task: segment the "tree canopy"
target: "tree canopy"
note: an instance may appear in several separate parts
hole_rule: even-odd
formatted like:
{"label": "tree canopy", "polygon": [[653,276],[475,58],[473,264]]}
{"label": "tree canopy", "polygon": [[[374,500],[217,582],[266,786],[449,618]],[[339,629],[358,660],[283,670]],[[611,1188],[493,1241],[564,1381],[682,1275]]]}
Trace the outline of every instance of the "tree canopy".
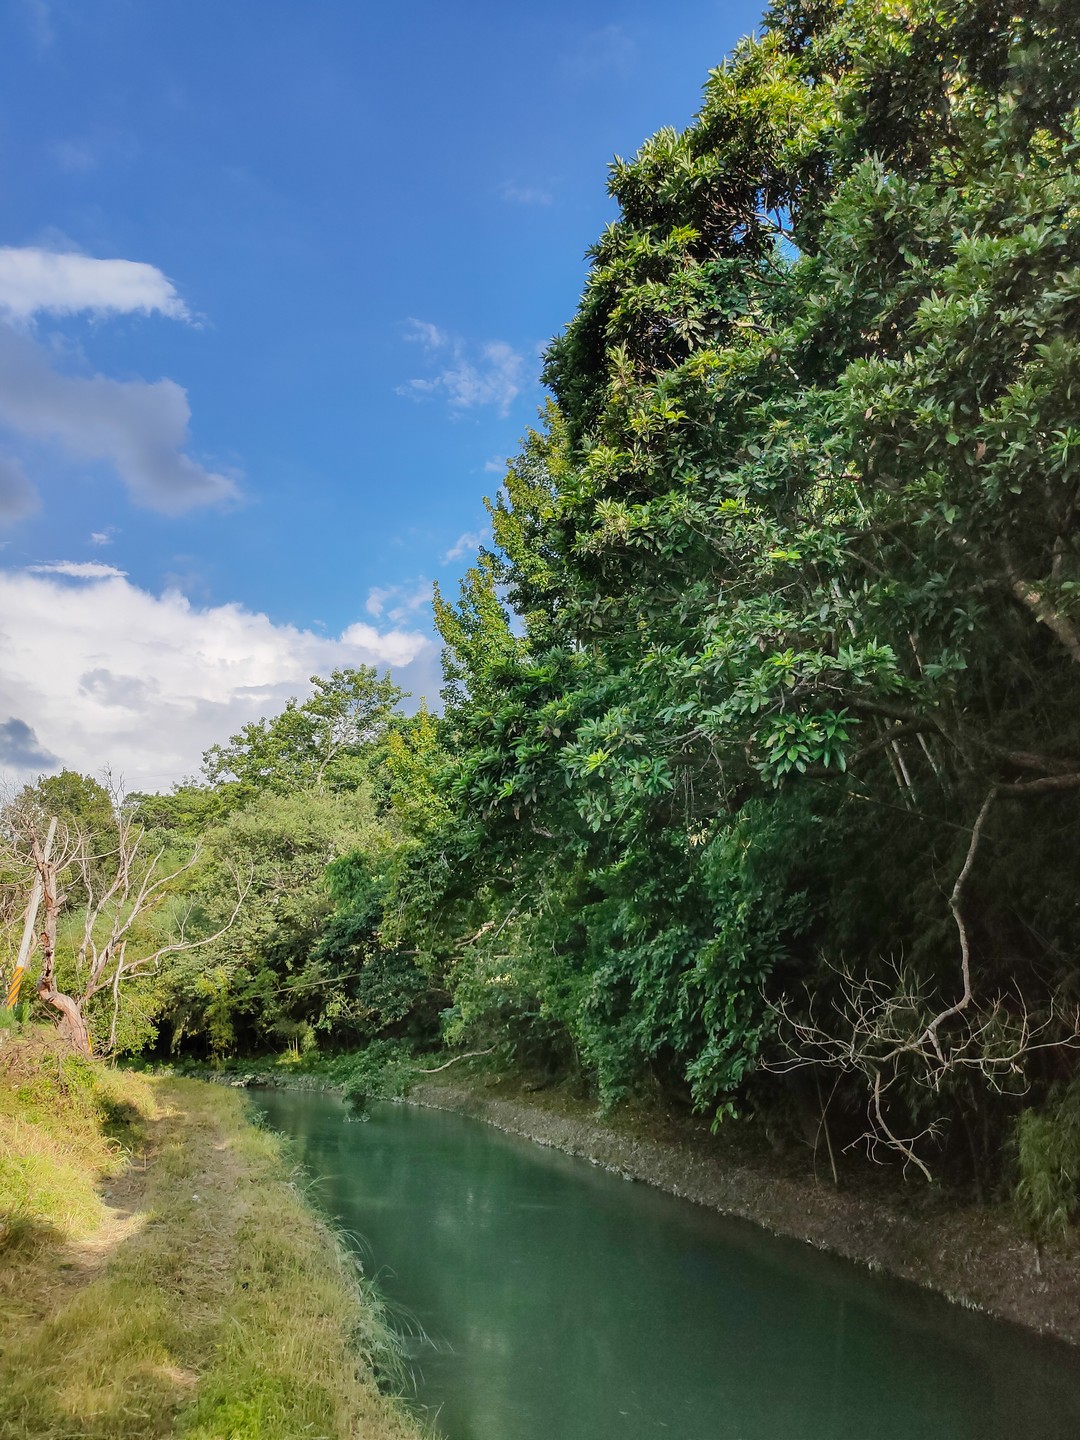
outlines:
{"label": "tree canopy", "polygon": [[604,1097],[655,1084],[717,1115],[796,1103],[808,1076],[832,1094],[840,1130],[925,1169],[939,1150],[985,1157],[994,1143],[974,1115],[1009,1116],[1017,1093],[1073,1074],[1079,936],[1072,859],[1080,775],[1080,554],[1077,549],[1080,244],[1079,18],[1073,5],[921,0],[899,7],[829,1],[773,6],[762,32],[710,75],[700,113],[686,132],[662,131],[610,172],[620,216],[597,242],[581,307],[546,355],[552,403],[491,506],[495,542],[436,616],[447,647],[447,788],[456,805],[407,870],[412,913],[436,970],[449,977],[457,1029],[506,1030],[593,1075]]}

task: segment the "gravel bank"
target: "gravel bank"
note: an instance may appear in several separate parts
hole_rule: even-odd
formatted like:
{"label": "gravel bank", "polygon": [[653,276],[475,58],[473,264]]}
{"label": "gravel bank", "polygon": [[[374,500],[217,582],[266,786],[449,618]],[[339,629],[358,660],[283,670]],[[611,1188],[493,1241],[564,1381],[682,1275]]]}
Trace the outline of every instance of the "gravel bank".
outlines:
{"label": "gravel bank", "polygon": [[839,1188],[763,1158],[749,1163],[721,1153],[713,1137],[665,1127],[665,1133],[646,1133],[632,1121],[605,1123],[585,1107],[548,1094],[495,1096],[478,1086],[426,1082],[412,1086],[408,1103],[467,1114],[497,1128],[580,1157],[698,1203],[939,1292],[949,1299],[1080,1346],[1080,1248],[1074,1243],[1037,1251],[1009,1222],[1007,1213],[978,1207],[940,1208],[915,1214],[903,1198]]}

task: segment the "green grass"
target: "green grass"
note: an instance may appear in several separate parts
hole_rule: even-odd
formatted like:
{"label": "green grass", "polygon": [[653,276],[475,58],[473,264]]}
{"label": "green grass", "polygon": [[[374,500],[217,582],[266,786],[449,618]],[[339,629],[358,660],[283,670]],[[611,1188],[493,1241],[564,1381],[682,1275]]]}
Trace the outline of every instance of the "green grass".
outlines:
{"label": "green grass", "polygon": [[[99,1181],[126,1168],[125,1138],[129,1143],[137,1138],[129,1125],[122,1130],[114,1121],[119,1114],[140,1117],[133,1098],[146,1094],[138,1079],[104,1069],[57,1045],[50,1029],[31,1028],[0,1031],[0,1256],[15,1248],[25,1251],[34,1232],[40,1239],[81,1237],[101,1223],[105,1213],[97,1188]],[[5,1293],[0,1279],[0,1298]]]}
{"label": "green grass", "polygon": [[0,1046],[0,1204],[12,1211],[0,1271],[0,1433],[8,1440],[133,1440],[170,1435],[195,1440],[295,1440],[295,1436],[414,1440],[419,1432],[404,1409],[378,1391],[374,1375],[388,1370],[396,1348],[376,1298],[363,1290],[349,1256],[298,1193],[278,1139],[248,1122],[243,1098],[230,1089],[183,1079],[119,1074],[64,1056],[38,1036]]}

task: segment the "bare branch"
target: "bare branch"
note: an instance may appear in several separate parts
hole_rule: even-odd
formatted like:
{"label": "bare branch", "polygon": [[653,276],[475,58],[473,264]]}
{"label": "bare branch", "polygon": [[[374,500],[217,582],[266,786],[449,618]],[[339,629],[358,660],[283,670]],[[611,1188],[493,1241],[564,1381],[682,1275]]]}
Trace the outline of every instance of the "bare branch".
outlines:
{"label": "bare branch", "polygon": [[1070,619],[1054,606],[1034,584],[1020,575],[1015,566],[1007,559],[1007,569],[1012,593],[1035,617],[1038,622],[1046,626],[1062,644],[1075,662],[1080,663],[1080,632]]}
{"label": "bare branch", "polygon": [[432,1074],[440,1072],[464,1059],[486,1056],[492,1054],[497,1047],[493,1046],[484,1050],[469,1052],[458,1055],[438,1067],[419,1069],[418,1074]]}
{"label": "bare branch", "polygon": [[[987,793],[973,825],[965,858],[948,898],[960,941],[961,995],[945,1008],[932,1006],[932,996],[902,962],[890,961],[891,978],[854,974],[847,965],[831,966],[839,983],[829,1024],[818,1021],[819,994],[809,993],[804,1014],[794,1014],[786,998],[773,1008],[784,1055],[764,1066],[779,1075],[814,1065],[861,1077],[869,1093],[867,1109],[868,1129],[853,1144],[865,1143],[872,1158],[884,1146],[931,1180],[930,1169],[915,1147],[940,1133],[937,1120],[909,1139],[898,1134],[884,1103],[887,1092],[901,1076],[938,1094],[950,1076],[966,1072],[976,1074],[995,1093],[1023,1093],[1027,1087],[1026,1063],[1037,1050],[1080,1047],[1080,1011],[1064,1023],[1053,1005],[1041,1023],[1033,1025],[1022,992],[977,1003],[971,969],[971,940],[964,909],[965,893],[994,801],[1006,787],[994,787]],[[1045,788],[1045,780],[1060,781],[1062,776],[1027,783]]]}

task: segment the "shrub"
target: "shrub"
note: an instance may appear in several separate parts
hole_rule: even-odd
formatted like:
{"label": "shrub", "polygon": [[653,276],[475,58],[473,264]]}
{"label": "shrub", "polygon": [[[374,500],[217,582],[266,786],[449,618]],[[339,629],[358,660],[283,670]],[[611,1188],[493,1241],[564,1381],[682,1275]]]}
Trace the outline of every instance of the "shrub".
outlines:
{"label": "shrub", "polygon": [[1043,1110],[1029,1109],[1022,1112],[1017,1123],[1016,1140],[1019,1175],[1015,1196],[1023,1220],[1038,1238],[1067,1228],[1080,1210],[1080,1081],[1074,1081],[1066,1087],[1056,1087]]}

